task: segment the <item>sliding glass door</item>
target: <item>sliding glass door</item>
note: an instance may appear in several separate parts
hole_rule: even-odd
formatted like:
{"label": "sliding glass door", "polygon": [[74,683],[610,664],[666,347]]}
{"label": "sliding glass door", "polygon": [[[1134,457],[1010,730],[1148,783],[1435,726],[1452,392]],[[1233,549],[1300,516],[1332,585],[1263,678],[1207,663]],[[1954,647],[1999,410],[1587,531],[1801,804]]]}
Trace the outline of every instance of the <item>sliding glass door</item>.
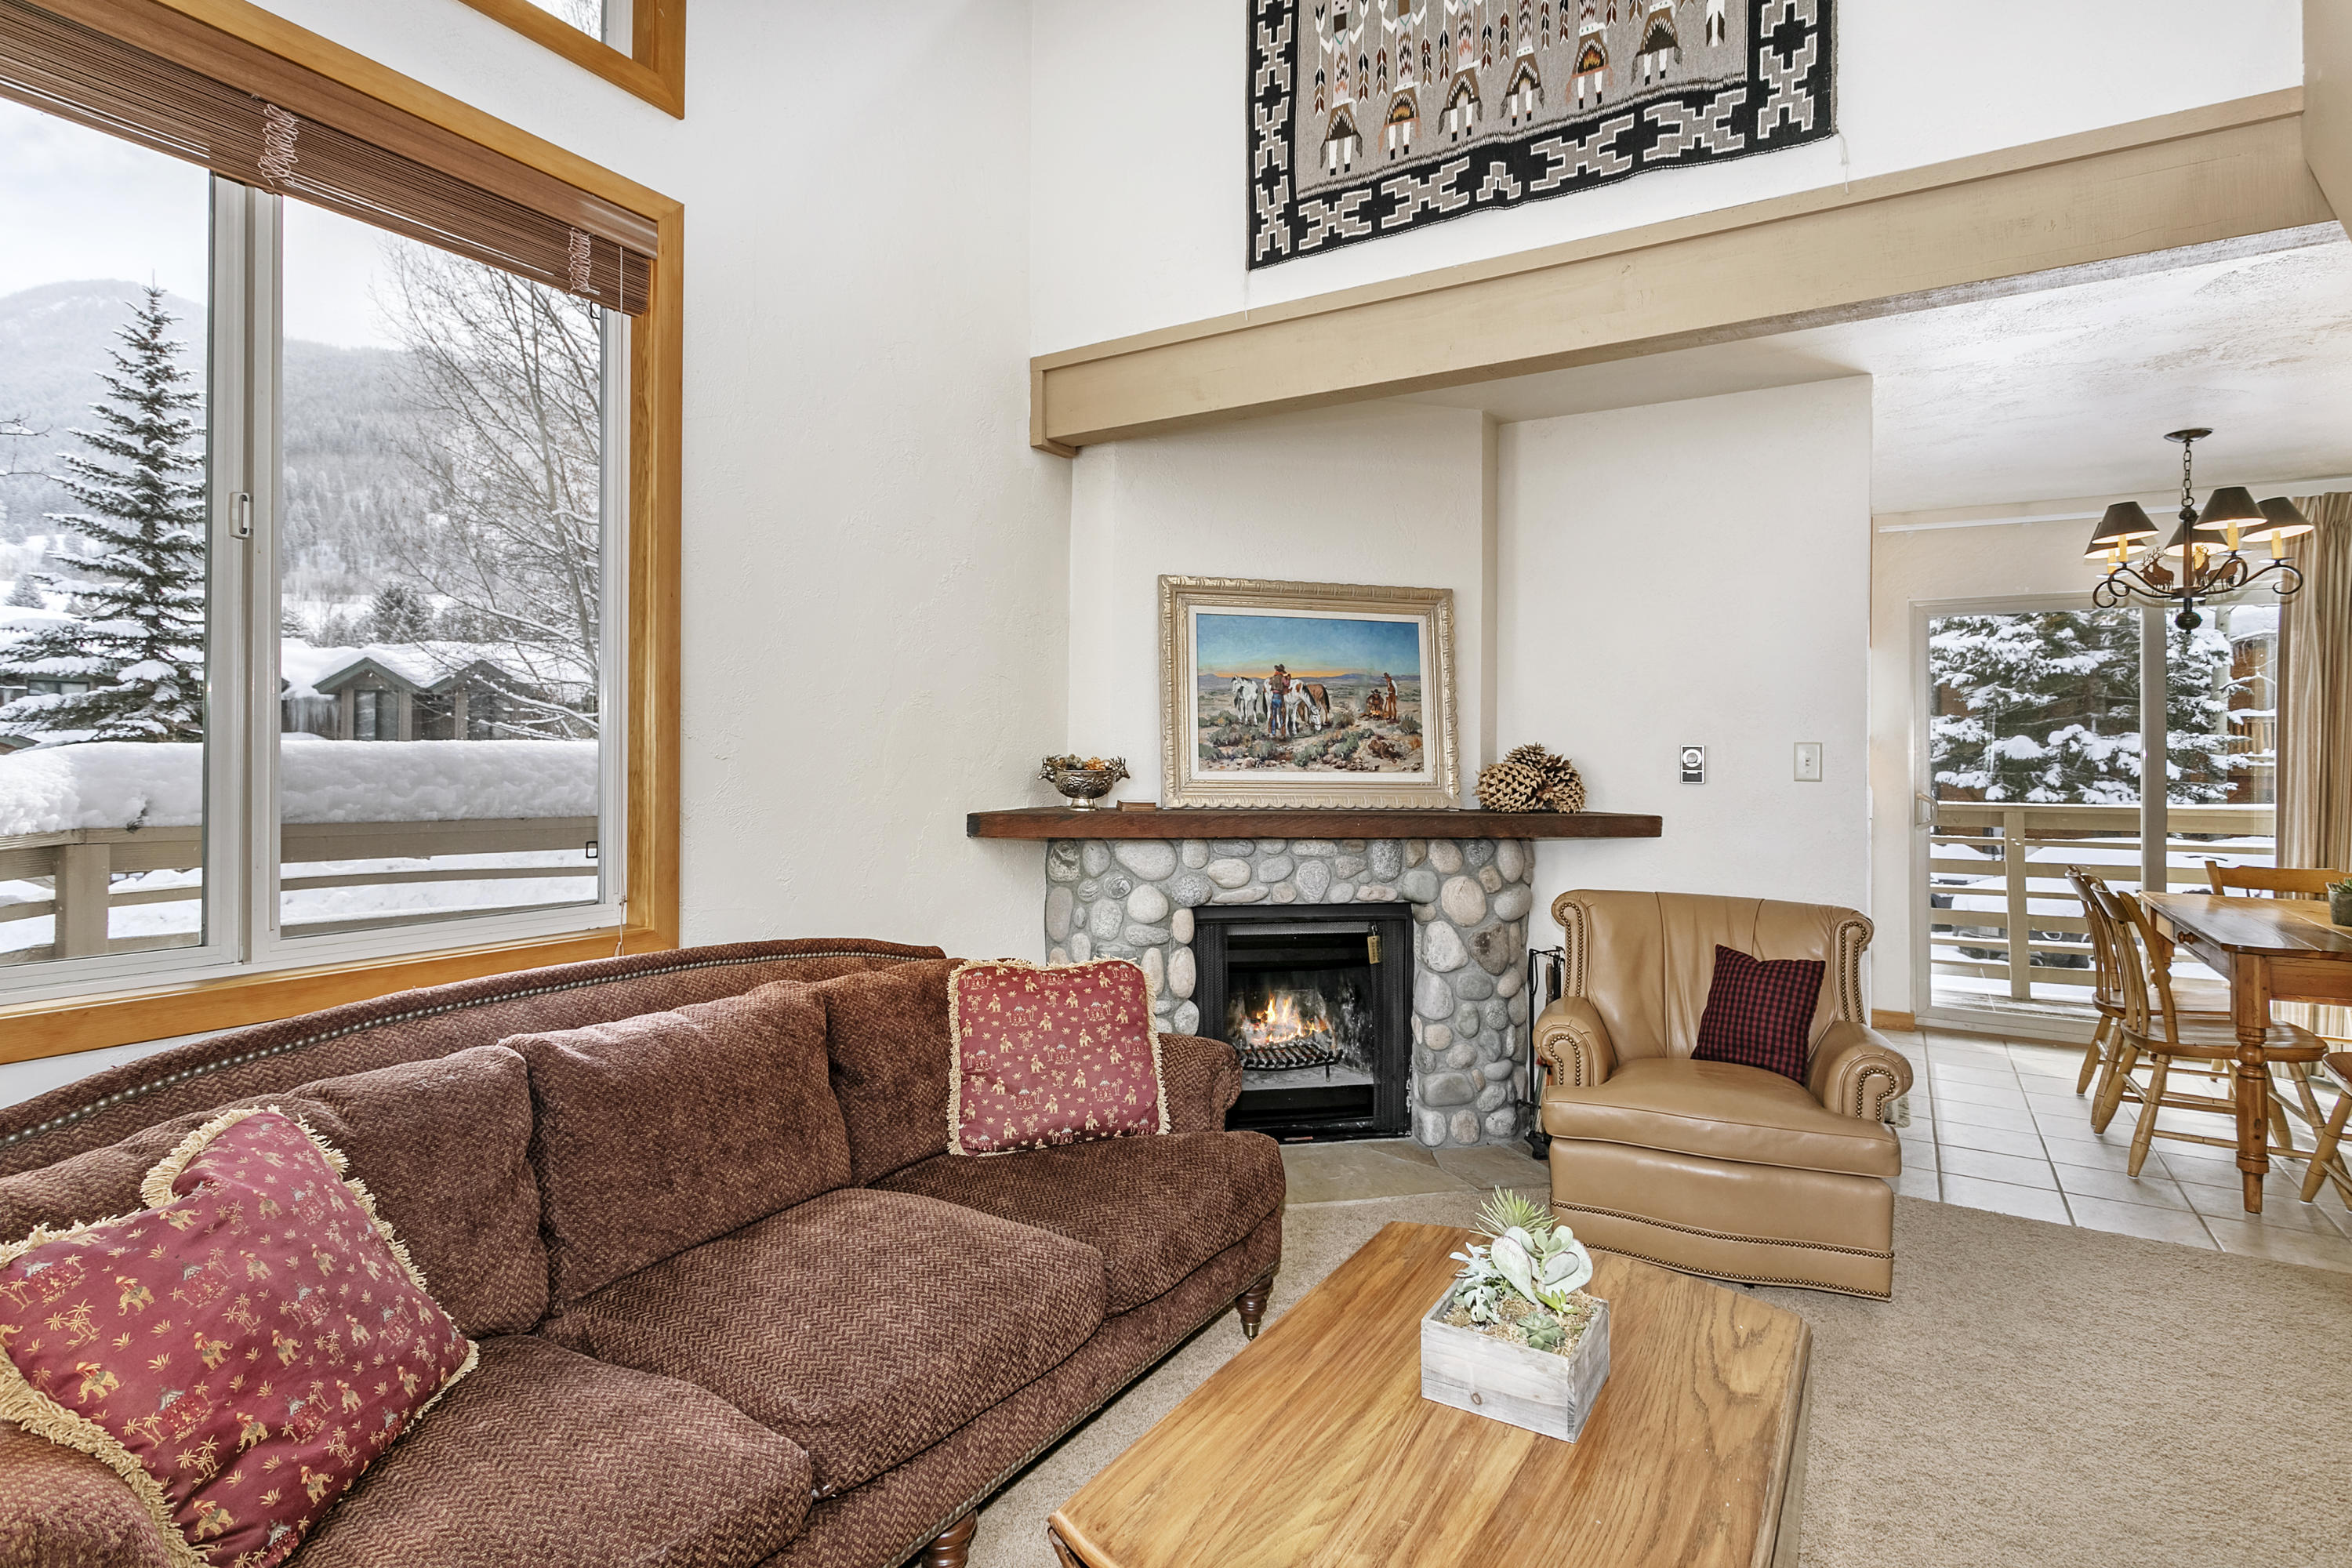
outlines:
{"label": "sliding glass door", "polygon": [[2084,866],[2119,888],[2205,886],[2207,862],[2272,864],[2277,722],[2277,609],[2271,604],[2213,606],[2200,627],[2185,630],[2157,611],[2082,609],[2079,601],[2014,600],[1917,607],[1916,644],[1920,700],[1915,754],[1915,1010],[1935,1016],[2070,1024],[2088,1003],[2092,975],[2084,914],[2063,878],[2069,866]]}

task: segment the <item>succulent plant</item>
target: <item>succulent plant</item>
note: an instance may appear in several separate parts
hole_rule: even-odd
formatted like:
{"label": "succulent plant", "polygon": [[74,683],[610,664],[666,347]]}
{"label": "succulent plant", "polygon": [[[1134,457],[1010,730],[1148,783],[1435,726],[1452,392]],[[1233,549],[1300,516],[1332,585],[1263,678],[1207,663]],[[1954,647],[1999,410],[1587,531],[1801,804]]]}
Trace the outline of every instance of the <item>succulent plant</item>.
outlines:
{"label": "succulent plant", "polygon": [[[1498,1188],[1479,1216],[1479,1231],[1488,1241],[1451,1256],[1465,1265],[1457,1276],[1455,1297],[1475,1323],[1498,1323],[1507,1291],[1550,1313],[1565,1309],[1571,1296],[1592,1279],[1593,1264],[1584,1247],[1546,1210],[1518,1194]],[[1535,1319],[1525,1320],[1519,1324],[1536,1344]],[[1555,1344],[1559,1324],[1548,1318]]]}

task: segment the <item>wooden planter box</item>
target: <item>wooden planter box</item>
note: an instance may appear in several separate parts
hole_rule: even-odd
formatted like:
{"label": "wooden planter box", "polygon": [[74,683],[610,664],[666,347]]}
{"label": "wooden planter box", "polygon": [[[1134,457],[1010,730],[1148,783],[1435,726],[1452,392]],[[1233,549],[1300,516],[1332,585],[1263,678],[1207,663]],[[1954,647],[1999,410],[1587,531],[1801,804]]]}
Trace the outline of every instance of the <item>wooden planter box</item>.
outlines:
{"label": "wooden planter box", "polygon": [[1609,1305],[1603,1300],[1572,1355],[1563,1356],[1496,1339],[1442,1321],[1454,1290],[1451,1284],[1422,1321],[1422,1394],[1424,1398],[1570,1442],[1578,1438],[1609,1373]]}

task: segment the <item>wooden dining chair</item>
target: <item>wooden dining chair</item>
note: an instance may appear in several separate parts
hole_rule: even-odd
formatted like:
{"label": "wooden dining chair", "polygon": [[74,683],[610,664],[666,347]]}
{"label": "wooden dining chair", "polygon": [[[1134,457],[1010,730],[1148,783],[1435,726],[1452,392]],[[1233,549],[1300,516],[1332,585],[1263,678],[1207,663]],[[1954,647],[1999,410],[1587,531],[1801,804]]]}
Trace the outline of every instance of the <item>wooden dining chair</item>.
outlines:
{"label": "wooden dining chair", "polygon": [[[2140,901],[2132,895],[2109,889],[2093,880],[2088,889],[2110,923],[2124,1007],[2117,1026],[2116,1062],[2094,1112],[2094,1125],[2102,1131],[2126,1095],[2137,1100],[2140,1108],[2130,1147],[2127,1172],[2138,1175],[2154,1136],[2235,1149],[2237,1140],[2163,1128],[2158,1121],[2164,1109],[2229,1113],[2231,1105],[2215,1098],[2171,1093],[2167,1085],[2175,1061],[2234,1065],[2240,1046],[2231,1020],[2187,1014],[2179,1006],[2168,968],[2157,960],[2167,950]],[[2318,1037],[2293,1024],[2273,1022],[2265,1037],[2264,1054],[2271,1062],[2305,1066],[2321,1060],[2326,1047]],[[2271,1153],[2303,1161],[2312,1156],[2294,1146],[2285,1106],[2266,1072]],[[2144,1059],[2150,1072],[2143,1087],[2132,1076]]]}
{"label": "wooden dining chair", "polygon": [[2227,865],[2218,859],[2207,858],[2205,866],[2212,893],[2217,896],[2252,895],[2326,900],[2328,883],[2352,879],[2352,872],[2334,869]]}
{"label": "wooden dining chair", "polygon": [[[2118,1027],[2125,1010],[2122,973],[2116,955],[2117,932],[2092,890],[2105,888],[2105,881],[2080,866],[2068,867],[2065,877],[2084,906],[2094,963],[2093,1006],[2096,1015],[2094,1032],[2078,1072],[2077,1095],[2087,1093],[2104,1068],[2111,1070],[2117,1055]],[[2175,999],[2189,1016],[2200,1020],[2230,1018],[2227,992],[2212,984],[2174,980]],[[2094,1102],[2094,1130],[2103,1131],[2107,1119],[2095,1113],[2105,1098],[2105,1080]]]}
{"label": "wooden dining chair", "polygon": [[2336,1090],[2337,1098],[2333,1112],[2319,1128],[2317,1141],[2300,1194],[2303,1202],[2314,1201],[2325,1182],[2334,1181],[2347,1203],[2352,1203],[2352,1173],[2342,1156],[2341,1144],[2348,1121],[2352,1121],[2352,1052],[2332,1052],[2324,1058],[2318,1070]]}

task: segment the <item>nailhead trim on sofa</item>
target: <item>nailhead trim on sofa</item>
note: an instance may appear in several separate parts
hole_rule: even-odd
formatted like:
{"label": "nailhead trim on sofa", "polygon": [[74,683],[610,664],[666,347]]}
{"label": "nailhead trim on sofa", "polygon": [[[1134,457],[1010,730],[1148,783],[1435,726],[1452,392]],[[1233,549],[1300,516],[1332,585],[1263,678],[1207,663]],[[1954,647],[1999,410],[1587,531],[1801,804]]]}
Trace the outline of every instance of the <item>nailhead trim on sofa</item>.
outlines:
{"label": "nailhead trim on sofa", "polygon": [[638,980],[649,975],[778,962],[782,959],[852,957],[900,958],[903,954],[847,948],[782,955],[770,953],[654,966],[618,975],[604,975],[513,991],[376,1017],[289,1041],[280,1045],[210,1062],[116,1092],[38,1124],[0,1137],[0,1147],[8,1147],[23,1140],[63,1128],[109,1107],[226,1068],[271,1058],[366,1030],[484,1005]]}

